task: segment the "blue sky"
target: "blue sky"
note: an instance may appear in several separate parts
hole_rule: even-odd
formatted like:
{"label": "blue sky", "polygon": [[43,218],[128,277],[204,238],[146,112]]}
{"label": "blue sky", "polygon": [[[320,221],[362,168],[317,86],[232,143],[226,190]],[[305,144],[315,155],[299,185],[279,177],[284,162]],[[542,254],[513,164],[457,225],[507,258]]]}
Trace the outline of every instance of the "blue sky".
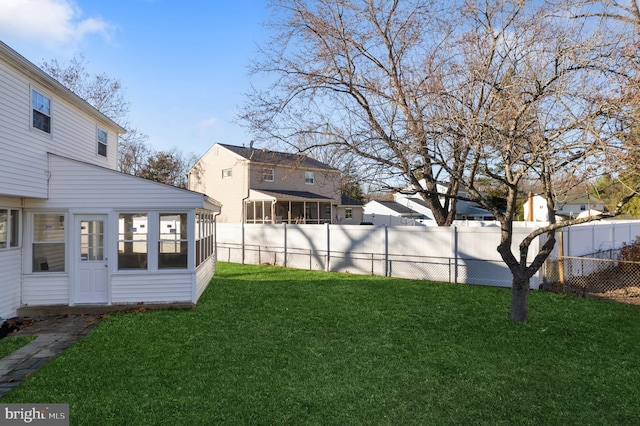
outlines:
{"label": "blue sky", "polygon": [[130,123],[149,136],[148,142],[154,149],[170,149],[175,147],[184,153],[201,155],[215,142],[238,145],[249,144],[250,136],[246,130],[234,122],[237,111],[252,83],[247,66],[257,51],[257,45],[266,41],[268,31],[262,24],[271,14],[264,0],[125,0],[119,1],[71,0],[0,0],[0,40],[37,65],[54,58],[64,65],[75,55],[84,54],[90,74],[104,73],[121,81],[125,90],[125,97],[131,104]]}

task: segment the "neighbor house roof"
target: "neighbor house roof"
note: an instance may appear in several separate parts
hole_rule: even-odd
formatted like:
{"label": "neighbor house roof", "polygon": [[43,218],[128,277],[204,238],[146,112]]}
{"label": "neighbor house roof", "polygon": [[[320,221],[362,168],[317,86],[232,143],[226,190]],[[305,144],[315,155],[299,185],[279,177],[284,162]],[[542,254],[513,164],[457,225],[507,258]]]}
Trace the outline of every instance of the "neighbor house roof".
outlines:
{"label": "neighbor house roof", "polygon": [[376,200],[374,201],[400,214],[405,215],[415,215],[419,214],[419,213],[401,204],[394,201],[388,201]]}
{"label": "neighbor house roof", "polygon": [[343,194],[341,196],[341,205],[346,206],[362,206],[361,202],[347,195]]}
{"label": "neighbor house roof", "polygon": [[311,200],[319,200],[331,201],[331,198],[321,195],[309,192],[303,191],[275,190],[267,190],[255,189],[251,191],[262,194],[263,194],[278,200],[296,201]]}
{"label": "neighbor house roof", "polygon": [[249,147],[244,147],[222,144],[218,144],[221,146],[248,160],[259,163],[278,165],[283,165],[326,170],[338,172],[338,170],[326,164],[302,154],[287,153]]}

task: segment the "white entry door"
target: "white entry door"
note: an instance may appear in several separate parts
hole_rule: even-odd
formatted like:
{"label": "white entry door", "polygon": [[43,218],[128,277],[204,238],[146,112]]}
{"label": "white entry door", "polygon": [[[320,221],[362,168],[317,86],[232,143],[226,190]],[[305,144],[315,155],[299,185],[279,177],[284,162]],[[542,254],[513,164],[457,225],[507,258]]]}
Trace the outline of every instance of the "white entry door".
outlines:
{"label": "white entry door", "polygon": [[74,291],[76,304],[106,304],[108,300],[108,270],[106,241],[107,231],[107,215],[76,215],[75,220],[75,229],[76,241],[74,253],[75,257]]}

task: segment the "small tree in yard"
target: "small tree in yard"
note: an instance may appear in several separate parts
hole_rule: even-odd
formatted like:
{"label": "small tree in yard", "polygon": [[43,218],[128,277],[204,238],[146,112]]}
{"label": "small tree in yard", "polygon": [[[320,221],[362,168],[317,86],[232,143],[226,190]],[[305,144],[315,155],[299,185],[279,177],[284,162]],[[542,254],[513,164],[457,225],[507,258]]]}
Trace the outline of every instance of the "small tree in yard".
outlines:
{"label": "small tree in yard", "polygon": [[[619,54],[617,33],[605,32],[578,19],[570,19],[551,3],[513,0],[447,2],[446,8],[436,1],[330,0],[278,0],[273,4],[284,16],[278,16],[280,32],[255,70],[277,75],[267,94],[255,92],[249,101],[244,117],[258,136],[297,142],[308,134],[315,141],[319,132],[331,144],[376,164],[399,172],[422,194],[440,226],[452,223],[456,199],[462,199],[458,190],[464,188],[465,198],[487,208],[501,224],[501,239],[497,249],[513,276],[511,310],[512,321],[526,321],[530,280],[553,250],[557,228],[589,221],[594,217],[557,223],[553,214],[558,176],[573,176],[576,182],[584,182],[604,172],[615,170],[628,150],[624,142],[625,129],[633,128],[634,119],[624,107],[623,89],[631,74],[626,58]],[[513,253],[513,224],[524,184],[536,179],[548,201],[550,223],[530,233]],[[488,185],[504,196],[500,207],[480,191]],[[530,242],[546,233],[546,241],[537,253],[529,255]],[[615,215],[635,192],[631,190],[624,195],[611,215]],[[440,195],[435,188],[442,178],[448,182],[448,192]],[[426,189],[418,186],[419,177],[426,180]]]}

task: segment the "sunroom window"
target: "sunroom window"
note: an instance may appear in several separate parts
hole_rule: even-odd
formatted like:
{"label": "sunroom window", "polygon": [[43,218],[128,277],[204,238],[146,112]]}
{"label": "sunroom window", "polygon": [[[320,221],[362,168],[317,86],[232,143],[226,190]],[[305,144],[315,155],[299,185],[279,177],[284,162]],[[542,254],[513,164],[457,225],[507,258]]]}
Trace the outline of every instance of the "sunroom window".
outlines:
{"label": "sunroom window", "polygon": [[147,269],[148,259],[148,219],[147,214],[142,214],[120,213],[119,218],[118,257],[118,270],[141,269]]}
{"label": "sunroom window", "polygon": [[188,248],[187,217],[186,213],[179,214],[161,213],[159,216],[159,234],[160,238],[159,243],[159,247],[158,268],[187,268]]}

